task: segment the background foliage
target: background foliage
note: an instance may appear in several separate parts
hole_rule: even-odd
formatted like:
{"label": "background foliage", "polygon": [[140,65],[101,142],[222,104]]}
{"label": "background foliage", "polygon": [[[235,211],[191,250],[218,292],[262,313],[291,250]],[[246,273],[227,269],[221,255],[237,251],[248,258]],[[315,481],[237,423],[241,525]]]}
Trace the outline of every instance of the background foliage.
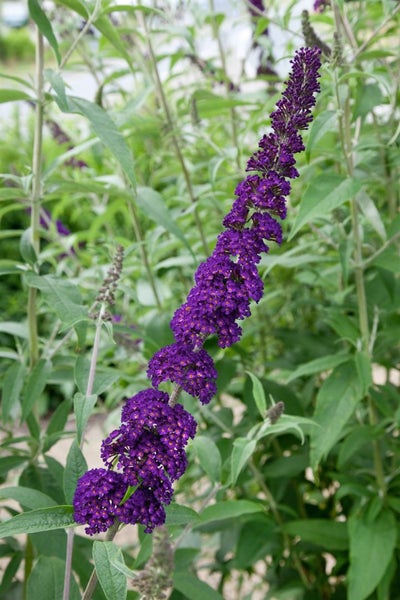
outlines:
{"label": "background foliage", "polygon": [[[198,434],[189,448],[189,469],[176,487],[175,503],[168,508],[167,529],[175,554],[170,599],[237,598],[392,600],[400,598],[399,535],[400,448],[399,443],[400,296],[399,131],[399,4],[391,0],[334,1],[320,13],[305,2],[271,2],[263,15],[251,17],[246,2],[162,3],[152,6],[60,0],[44,9],[38,0],[30,0],[29,38],[36,49],[35,65],[5,42],[16,37],[4,31],[0,43],[5,46],[0,93],[2,103],[0,304],[4,322],[0,323],[1,419],[0,495],[3,505],[0,594],[2,598],[63,598],[67,527],[71,525],[71,501],[76,481],[86,466],[77,446],[92,409],[109,433],[119,416],[121,402],[144,387],[147,361],[160,346],[172,342],[169,320],[190,289],[195,268],[211,251],[248,159],[268,125],[267,117],[278,98],[294,48],[304,45],[299,8],[309,9],[312,27],[327,47],[314,123],[306,134],[307,151],[299,157],[300,178],[294,182],[283,244],[261,261],[266,293],[245,323],[241,342],[225,351],[207,342],[219,372],[217,397],[205,408],[187,396],[182,400],[199,422]],[[94,590],[93,599],[138,598],[131,577],[143,573],[152,551],[152,536],[131,531],[119,542],[95,542],[80,532],[75,534],[70,599],[80,598],[95,563],[101,584]],[[101,327],[95,319],[97,294],[119,244],[126,256],[111,320]],[[285,402],[285,414],[273,425],[264,417],[272,402]],[[55,460],[53,450],[67,436],[72,448],[64,461]],[[96,378],[90,390],[88,381],[94,350],[97,354]]]}

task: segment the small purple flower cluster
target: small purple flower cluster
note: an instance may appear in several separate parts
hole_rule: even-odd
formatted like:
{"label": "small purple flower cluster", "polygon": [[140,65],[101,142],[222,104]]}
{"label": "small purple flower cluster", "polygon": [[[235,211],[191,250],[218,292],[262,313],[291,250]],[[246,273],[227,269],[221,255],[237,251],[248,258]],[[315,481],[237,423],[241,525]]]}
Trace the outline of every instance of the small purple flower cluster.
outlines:
{"label": "small purple flower cluster", "polygon": [[263,293],[263,283],[256,269],[262,254],[269,251],[266,241],[282,242],[282,229],[276,218],[284,219],[286,215],[285,199],[291,189],[288,179],[297,177],[294,154],[303,150],[304,146],[299,132],[309,125],[315,100],[314,94],[319,91],[320,50],[316,48],[301,48],[292,60],[292,70],[285,92],[271,116],[271,132],[261,138],[258,151],[248,161],[247,170],[258,172],[248,175],[236,188],[236,200],[223,222],[225,229],[218,237],[214,252],[196,271],[195,284],[189,293],[186,301],[174,314],[171,325],[176,342],[161,349],[150,360],[147,373],[154,387],[140,392],[128,400],[122,411],[121,426],[103,442],[101,454],[106,468],[89,471],[79,480],[74,499],[75,521],[88,524],[86,531],[90,534],[106,530],[116,519],[124,523],[142,523],[148,533],[166,520],[163,505],[170,503],[173,493],[172,482],[182,476],[186,467],[185,446],[196,430],[196,421],[181,405],[175,403],[177,392],[170,396],[157,388],[162,382],[171,381],[204,404],[209,402],[216,391],[216,371],[212,359],[203,348],[204,340],[211,335],[216,335],[220,347],[229,347],[241,338],[241,329],[237,321],[249,316],[251,301],[259,302]]}
{"label": "small purple flower cluster", "polygon": [[165,512],[163,506],[171,501],[173,492],[172,482],[182,476],[186,468],[187,461],[184,448],[190,438],[194,437],[196,430],[196,420],[179,404],[170,407],[168,393],[150,388],[138,393],[126,402],[122,411],[121,426],[110,434],[102,443],[101,455],[106,468],[90,470],[79,480],[74,499],[74,518],[77,523],[88,524],[86,532],[92,534],[107,530],[113,523],[115,519],[127,524],[144,524],[146,533],[165,522]]}

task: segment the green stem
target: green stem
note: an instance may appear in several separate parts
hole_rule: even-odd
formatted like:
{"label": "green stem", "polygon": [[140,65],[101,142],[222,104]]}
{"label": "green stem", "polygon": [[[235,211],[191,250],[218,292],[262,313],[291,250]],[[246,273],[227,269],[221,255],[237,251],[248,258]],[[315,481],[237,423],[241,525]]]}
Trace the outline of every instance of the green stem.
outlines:
{"label": "green stem", "polygon": [[157,307],[161,312],[162,306],[161,301],[158,292],[157,288],[147,253],[146,246],[143,237],[135,207],[132,203],[129,203],[129,208],[132,218],[132,222],[135,235],[139,246],[139,250],[142,260],[144,266],[146,271],[147,277],[155,299]]}
{"label": "green stem", "polygon": [[273,516],[276,522],[279,526],[281,530],[284,546],[286,551],[291,558],[296,569],[306,589],[310,589],[310,583],[306,573],[295,548],[291,544],[289,535],[283,530],[284,521],[278,509],[277,505],[273,496],[265,482],[264,478],[254,463],[253,459],[251,458],[248,463],[249,467],[253,474],[255,479],[263,492],[271,510]]}
{"label": "green stem", "polygon": [[[215,17],[215,7],[214,0],[209,0],[209,6],[212,13],[211,20],[213,34],[217,42],[219,54],[221,62],[227,96],[230,91],[229,86],[229,80],[226,63],[225,54],[220,37],[217,23]],[[233,144],[236,149],[236,165],[240,171],[240,146],[238,142],[237,125],[237,118],[235,108],[231,106],[230,110],[232,135]]]}
{"label": "green stem", "polygon": [[[93,593],[94,592],[98,582],[97,574],[95,569],[93,569],[87,585],[81,600],[91,600]],[[108,530],[105,537],[105,541],[112,541],[117,533],[120,523],[116,521],[113,526]]]}
{"label": "green stem", "polygon": [[[104,315],[106,311],[106,304],[103,302],[100,307],[99,315],[98,315],[96,323],[96,328],[92,351],[87,384],[86,387],[86,397],[92,395],[100,343],[101,331]],[[63,600],[69,600],[70,594],[70,585],[72,569],[72,561],[74,538],[75,533],[74,529],[70,528],[67,533],[66,559],[64,575],[64,579]],[[83,448],[85,437],[85,432],[83,430],[80,445],[80,449],[83,450]],[[91,575],[95,577],[95,570]],[[97,583],[97,577],[94,586],[95,587]]]}
{"label": "green stem", "polygon": [[[370,342],[370,332],[364,274],[366,264],[363,258],[361,228],[359,216],[359,208],[356,195],[351,201],[351,212],[352,232],[354,243],[354,271],[360,333],[361,350],[372,360],[372,349]],[[343,105],[341,104],[338,84],[335,72],[335,87],[339,113],[339,130],[342,147],[349,177],[354,177],[354,163],[353,150],[354,142],[351,137],[351,109],[349,101],[349,89]],[[382,496],[386,494],[386,488],[380,444],[379,440],[374,439],[372,443],[375,474],[376,482]],[[377,422],[375,410],[371,396],[367,393],[368,416],[370,425],[375,426]],[[338,7],[334,3],[334,13],[338,33],[340,26],[343,22],[340,18]]]}
{"label": "green stem", "polygon": [[[39,30],[40,29],[36,29],[36,46],[35,69],[36,97],[34,138],[32,168],[32,186],[30,202],[31,214],[30,224],[31,230],[31,239],[33,250],[38,258],[40,251],[40,237],[39,233],[40,219],[41,183],[42,155],[43,122],[44,104],[44,47],[43,38]],[[29,335],[30,361],[30,367],[32,370],[39,358],[39,350],[37,316],[37,289],[29,286],[27,311]]]}
{"label": "green stem", "polygon": [[[163,108],[167,122],[168,130],[171,136],[173,146],[182,170],[191,203],[195,205],[197,201],[193,188],[187,166],[180,145],[177,135],[175,133],[175,128],[172,116],[164,90],[159,72],[156,58],[151,40],[150,33],[148,29],[146,19],[142,17],[142,21],[146,37],[147,46],[155,78],[156,87],[160,102]],[[209,250],[202,224],[198,214],[196,205],[193,212],[196,225],[199,232],[204,252],[207,257],[209,254]]]}

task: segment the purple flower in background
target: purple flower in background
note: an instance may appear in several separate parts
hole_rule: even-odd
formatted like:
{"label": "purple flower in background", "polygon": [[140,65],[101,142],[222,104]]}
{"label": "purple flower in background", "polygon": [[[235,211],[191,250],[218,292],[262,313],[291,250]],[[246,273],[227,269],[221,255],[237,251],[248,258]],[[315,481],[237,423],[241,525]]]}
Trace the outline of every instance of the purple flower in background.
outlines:
{"label": "purple flower in background", "polygon": [[315,0],[314,3],[313,7],[315,12],[323,12],[329,5],[330,7],[330,0]]}
{"label": "purple flower in background", "polygon": [[[172,483],[184,474],[186,463],[185,447],[196,431],[196,420],[176,400],[179,391],[183,390],[207,404],[216,392],[217,373],[212,359],[202,346],[209,335],[216,335],[220,347],[229,347],[241,338],[241,329],[237,322],[249,316],[251,301],[259,302],[263,293],[263,284],[257,269],[262,254],[269,251],[268,242],[282,243],[282,230],[278,219],[286,218],[286,198],[290,192],[289,179],[297,177],[294,154],[305,149],[299,131],[308,127],[319,86],[320,49],[316,48],[302,48],[295,55],[286,89],[271,116],[271,131],[260,140],[259,149],[248,161],[247,170],[252,172],[237,187],[232,209],[223,220],[224,230],[218,237],[214,252],[198,268],[195,274],[195,284],[188,294],[186,301],[174,314],[171,325],[176,342],[157,351],[149,362],[147,374],[154,387],[144,390],[127,400],[122,412],[121,426],[110,434],[102,445],[101,455],[106,468],[89,471],[79,480],[74,499],[75,520],[79,523],[88,523],[87,533],[92,534],[107,529],[117,517],[123,523],[142,523],[147,533],[165,521],[164,505],[171,501],[173,492]],[[173,382],[177,386],[171,398],[163,391],[156,389],[162,382]]]}
{"label": "purple flower in background", "polygon": [[71,233],[69,229],[58,219],[54,222],[51,216],[51,212],[46,209],[41,209],[40,218],[40,225],[46,230],[50,229],[52,223],[54,223],[56,227],[57,233],[62,236],[67,236]]}

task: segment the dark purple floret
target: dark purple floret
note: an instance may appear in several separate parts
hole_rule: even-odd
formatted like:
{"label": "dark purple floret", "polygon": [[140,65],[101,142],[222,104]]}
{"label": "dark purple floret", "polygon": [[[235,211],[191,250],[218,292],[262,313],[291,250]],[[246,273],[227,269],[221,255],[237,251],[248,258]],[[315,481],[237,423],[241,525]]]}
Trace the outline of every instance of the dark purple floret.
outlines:
{"label": "dark purple floret", "polygon": [[143,487],[139,487],[133,494],[122,506],[118,507],[116,514],[120,521],[127,524],[141,524],[145,526],[145,533],[151,533],[155,527],[164,524],[166,516],[165,511],[161,503],[156,497],[152,489]]}
{"label": "dark purple floret", "polygon": [[216,392],[216,382],[217,373],[212,359],[204,349],[194,350],[192,346],[182,343],[176,343],[163,348],[154,355],[150,361],[147,373],[155,387],[164,381],[169,381],[174,382],[190,395],[198,397],[203,404],[208,403]]}
{"label": "dark purple floret", "polygon": [[79,479],[73,500],[74,512],[74,518],[77,523],[89,525],[84,530],[90,535],[106,531],[114,522],[118,506],[124,496],[127,486],[121,474],[104,469],[93,469],[88,471]]}
{"label": "dark purple floret", "polygon": [[[121,470],[127,483],[132,486],[142,483],[153,488],[159,478],[163,491],[160,496],[159,500],[165,502],[169,501],[172,490],[170,481],[174,481],[183,475],[187,464],[186,455],[184,449],[189,439],[194,437],[196,430],[196,420],[179,403],[172,407],[168,403],[169,396],[165,393],[154,389],[148,389],[140,392],[133,397],[127,400],[122,412],[122,423],[119,429],[112,432],[102,443],[101,454],[103,461],[110,468],[114,467]],[[167,497],[160,497],[165,492]]]}

